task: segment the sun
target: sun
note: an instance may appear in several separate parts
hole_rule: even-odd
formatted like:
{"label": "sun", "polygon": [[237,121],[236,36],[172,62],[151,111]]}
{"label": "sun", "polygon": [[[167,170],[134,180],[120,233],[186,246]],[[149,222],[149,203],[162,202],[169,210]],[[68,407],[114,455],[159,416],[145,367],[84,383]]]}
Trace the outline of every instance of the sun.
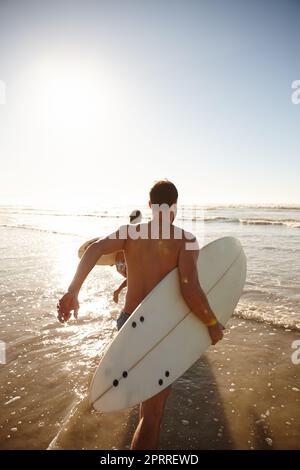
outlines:
{"label": "sun", "polygon": [[32,75],[34,89],[32,94],[35,98],[34,100],[45,126],[50,130],[56,129],[60,130],[73,130],[80,129],[82,133],[87,128],[92,128],[104,124],[110,117],[117,105],[114,90],[112,77],[108,76],[97,64],[81,58],[74,59],[68,58],[42,60],[38,63]]}

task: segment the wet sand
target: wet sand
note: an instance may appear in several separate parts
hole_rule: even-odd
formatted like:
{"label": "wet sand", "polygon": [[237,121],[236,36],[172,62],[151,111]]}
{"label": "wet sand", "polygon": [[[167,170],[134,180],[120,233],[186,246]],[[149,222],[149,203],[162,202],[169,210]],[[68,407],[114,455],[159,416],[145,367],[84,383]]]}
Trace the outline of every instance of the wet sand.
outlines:
{"label": "wet sand", "polygon": [[[168,400],[162,425],[160,449],[299,449],[300,421],[300,365],[293,365],[291,361],[291,344],[296,338],[295,333],[253,322],[232,319],[223,341],[211,349],[173,385],[173,392]],[[83,401],[77,405],[50,446],[51,449],[77,449],[81,448],[116,449],[128,448],[137,422],[138,408],[105,415],[90,412],[87,402]]]}
{"label": "wet sand", "polygon": [[195,449],[299,449],[300,421],[300,366],[293,365],[291,361],[291,343],[295,338],[295,334],[252,322],[240,322],[233,320],[229,331],[222,342],[215,346],[174,385],[174,394],[170,398],[165,416],[160,448]]}

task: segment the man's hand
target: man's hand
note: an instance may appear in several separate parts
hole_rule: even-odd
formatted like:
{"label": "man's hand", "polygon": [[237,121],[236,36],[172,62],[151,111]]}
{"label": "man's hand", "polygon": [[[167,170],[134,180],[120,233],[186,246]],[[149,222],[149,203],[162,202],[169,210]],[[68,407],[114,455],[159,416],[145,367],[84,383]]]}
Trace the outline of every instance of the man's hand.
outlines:
{"label": "man's hand", "polygon": [[209,326],[208,329],[209,334],[212,341],[212,345],[214,345],[223,338],[223,333],[224,327],[219,323],[217,323],[217,324],[213,326]]}
{"label": "man's hand", "polygon": [[79,304],[79,303],[77,295],[69,292],[67,292],[59,301],[57,305],[58,319],[61,323],[63,323],[69,320],[71,316],[71,312],[73,311],[74,313],[74,317],[76,320],[78,316]]}

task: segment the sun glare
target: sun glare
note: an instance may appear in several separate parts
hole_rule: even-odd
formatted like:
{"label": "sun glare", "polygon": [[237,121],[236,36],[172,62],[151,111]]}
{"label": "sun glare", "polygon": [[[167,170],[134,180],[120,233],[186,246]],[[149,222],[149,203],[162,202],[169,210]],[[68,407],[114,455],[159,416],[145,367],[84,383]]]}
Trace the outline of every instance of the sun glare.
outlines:
{"label": "sun glare", "polygon": [[115,96],[112,77],[109,80],[104,71],[100,70],[99,66],[82,60],[73,60],[69,59],[61,60],[49,60],[40,62],[36,67],[33,76],[34,93],[36,106],[40,108],[46,125],[51,129],[55,128],[60,129],[70,129],[79,128],[82,130],[88,127],[99,126],[100,121],[105,121],[113,111],[116,105]]}
{"label": "sun glare", "polygon": [[[100,187],[98,173],[111,175],[115,168],[115,160],[124,155],[124,148],[130,139],[128,129],[132,124],[130,118],[134,91],[129,79],[117,64],[98,56],[90,55],[81,51],[49,50],[42,56],[35,57],[16,79],[15,101],[11,109],[11,120],[14,120],[14,132],[18,131],[18,147],[22,160],[27,162],[26,169],[31,168],[29,177],[34,181],[35,191],[39,191],[43,200],[56,204],[69,199],[67,194],[72,194],[72,201],[76,198],[81,201],[85,198],[89,199],[105,191],[107,184],[102,179]],[[31,200],[31,188],[29,187],[25,200]],[[22,184],[21,173],[18,182]]]}

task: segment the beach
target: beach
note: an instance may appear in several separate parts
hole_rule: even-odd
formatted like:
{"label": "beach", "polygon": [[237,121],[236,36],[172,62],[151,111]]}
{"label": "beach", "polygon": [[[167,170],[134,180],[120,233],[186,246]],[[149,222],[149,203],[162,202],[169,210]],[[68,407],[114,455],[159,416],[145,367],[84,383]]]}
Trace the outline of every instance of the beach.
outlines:
{"label": "beach", "polygon": [[[294,337],[290,332],[282,333],[277,329],[251,322],[240,322],[234,319],[229,327],[223,342],[206,354],[173,385],[172,393],[167,403],[161,432],[160,449],[254,449],[297,449],[299,445],[300,392],[299,370],[291,362],[290,344]],[[79,448],[90,449],[121,449],[128,448],[138,418],[138,406],[129,411],[99,416],[88,417],[88,406],[86,402],[76,409],[50,445],[51,449]],[[222,356],[221,362],[217,354]]]}
{"label": "beach", "polygon": [[[130,448],[135,429],[134,449],[155,446],[163,395],[151,401],[138,428],[139,406],[106,414],[94,411],[88,399],[99,409],[115,409],[142,400],[172,383],[172,392],[166,401],[159,444],[160,450],[246,450],[250,452],[234,454],[233,460],[252,458],[251,450],[300,450],[300,79],[299,56],[300,32],[300,1],[233,1],[43,0],[0,0],[0,450],[50,450],[34,454],[34,458],[80,460],[82,453],[50,452],[71,449],[125,450]],[[103,236],[109,240],[92,247],[74,278],[79,261],[78,249]],[[209,307],[198,285],[192,250],[211,244],[197,259],[199,283],[209,303]],[[117,321],[121,314],[136,312],[118,338]],[[122,460],[123,451],[113,463],[134,465],[140,459]],[[76,293],[92,263],[96,263],[80,288],[78,319]],[[11,458],[31,458],[30,452],[12,453]],[[177,377],[201,352],[205,352],[181,377]],[[222,336],[220,327],[229,318],[222,340],[204,349]],[[144,463],[182,463],[176,458]],[[103,252],[101,262],[115,261],[114,266],[96,264]],[[276,453],[265,452],[266,459],[280,459]],[[226,455],[231,459],[231,452],[214,453],[212,459]],[[90,459],[102,464],[99,451]],[[102,363],[103,356],[113,342],[113,347]],[[83,458],[85,465],[90,454],[85,452]]]}
{"label": "beach", "polygon": [[[87,215],[44,211],[6,207],[0,214],[1,303],[0,320],[1,341],[6,342],[6,364],[0,365],[1,408],[0,421],[0,449],[119,449],[128,448],[137,420],[138,407],[116,413],[102,414],[91,410],[87,398],[88,387],[102,353],[117,333],[115,321],[124,299],[124,293],[118,306],[113,302],[112,292],[122,280],[114,268],[98,266],[89,276],[80,295],[81,306],[78,320],[62,326],[56,319],[56,302],[68,286],[78,261],[75,253],[85,239],[104,234],[124,221],[129,210],[120,210],[113,218],[102,212]],[[260,214],[255,225],[249,209],[207,210],[204,242],[229,234],[241,239],[248,258],[248,275],[244,293],[233,317],[228,324],[223,341],[212,347],[174,384],[172,394],[168,400],[162,426],[160,449],[299,449],[300,421],[300,366],[292,362],[292,342],[300,339],[299,232],[297,225],[299,210],[295,209],[287,214]],[[187,209],[185,217],[191,225],[194,211]]]}

